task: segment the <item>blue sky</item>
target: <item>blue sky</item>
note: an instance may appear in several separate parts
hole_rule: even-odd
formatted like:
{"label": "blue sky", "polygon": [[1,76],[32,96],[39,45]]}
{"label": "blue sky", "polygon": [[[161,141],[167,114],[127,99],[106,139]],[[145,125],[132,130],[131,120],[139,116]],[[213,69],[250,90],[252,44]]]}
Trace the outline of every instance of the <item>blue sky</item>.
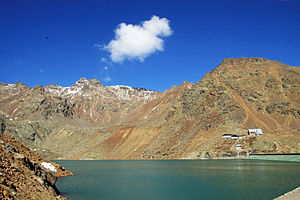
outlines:
{"label": "blue sky", "polygon": [[[98,78],[102,84],[107,85],[121,84],[161,91],[168,89],[173,85],[178,85],[185,81],[196,82],[202,79],[203,75],[213,69],[226,57],[263,57],[274,60],[278,60],[286,64],[300,67],[300,1],[296,0],[242,0],[222,0],[218,1],[210,0],[203,1],[199,0],[180,1],[170,0],[156,1],[152,0],[122,1],[94,1],[84,0],[60,1],[0,0],[0,63],[1,69],[0,82],[13,83],[20,81],[31,87],[54,83],[64,86],[70,86],[81,77],[92,78]],[[130,24],[141,27],[143,21],[148,21],[155,15],[160,19],[167,18],[171,34],[159,37],[163,42],[163,51],[154,50],[147,54],[143,61],[136,58],[130,59],[125,59],[121,62],[112,62],[110,51],[102,49],[115,39],[115,31],[120,23]]]}

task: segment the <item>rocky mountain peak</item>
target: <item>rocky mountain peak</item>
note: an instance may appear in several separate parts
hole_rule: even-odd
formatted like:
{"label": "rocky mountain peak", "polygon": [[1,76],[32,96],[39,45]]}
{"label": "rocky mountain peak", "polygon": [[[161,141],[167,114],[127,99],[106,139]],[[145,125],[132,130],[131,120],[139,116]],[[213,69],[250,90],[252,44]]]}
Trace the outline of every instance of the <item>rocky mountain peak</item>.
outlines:
{"label": "rocky mountain peak", "polygon": [[87,81],[89,80],[84,77],[82,77],[78,80],[81,81]]}
{"label": "rocky mountain peak", "polygon": [[255,57],[249,58],[244,57],[240,57],[238,58],[226,58],[222,61],[220,65],[227,64],[250,64],[248,63],[255,64],[261,64],[266,62],[270,62],[270,60],[265,58],[259,58]]}
{"label": "rocky mountain peak", "polygon": [[26,86],[25,84],[19,81],[15,83],[15,85],[19,85]]}
{"label": "rocky mountain peak", "polygon": [[239,73],[251,72],[255,73],[257,71],[266,70],[269,66],[273,66],[276,61],[272,61],[268,59],[264,58],[258,58],[254,57],[250,58],[241,57],[239,58],[226,58],[218,65],[216,69],[206,74],[204,77],[210,76],[216,73],[223,77],[232,75],[234,73],[238,74]]}
{"label": "rocky mountain peak", "polygon": [[194,85],[193,83],[186,81],[183,82],[179,85],[174,85],[169,89],[165,90],[164,94],[172,93],[173,92],[185,90],[191,89]]}
{"label": "rocky mountain peak", "polygon": [[76,85],[88,84],[89,81],[87,81],[89,80],[83,77],[81,78],[73,85],[78,84]]}
{"label": "rocky mountain peak", "polygon": [[81,78],[71,87],[76,86],[80,88],[83,88],[85,86],[85,88],[89,88],[87,87],[86,86],[90,86],[99,87],[103,86],[98,79],[95,78],[91,79]]}
{"label": "rocky mountain peak", "polygon": [[96,78],[92,78],[94,79],[90,79],[89,82],[95,85],[99,85],[102,86],[101,82]]}
{"label": "rocky mountain peak", "polygon": [[32,89],[35,90],[44,91],[44,89],[42,85],[37,85],[39,86],[36,86]]}
{"label": "rocky mountain peak", "polygon": [[180,86],[186,88],[186,89],[190,89],[195,85],[192,83],[187,81],[185,81],[183,82],[182,83]]}

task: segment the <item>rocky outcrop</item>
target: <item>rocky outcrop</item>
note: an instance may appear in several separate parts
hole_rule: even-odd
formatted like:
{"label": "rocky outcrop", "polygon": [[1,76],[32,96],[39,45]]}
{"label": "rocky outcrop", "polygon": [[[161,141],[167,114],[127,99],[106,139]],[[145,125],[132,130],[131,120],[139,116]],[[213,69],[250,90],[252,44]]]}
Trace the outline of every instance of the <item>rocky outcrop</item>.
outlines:
{"label": "rocky outcrop", "polygon": [[[0,162],[0,177],[1,181],[0,190],[0,199],[65,199],[59,196],[59,192],[55,186],[55,183],[58,177],[72,175],[72,173],[68,171],[59,165],[44,159],[40,156],[34,153],[20,143],[12,137],[5,134],[0,134],[0,155],[1,153]],[[41,165],[42,162],[46,162],[51,164],[55,166],[57,170],[54,172],[46,168]]]}
{"label": "rocky outcrop", "polygon": [[0,134],[3,134],[6,128],[5,122],[4,119],[0,118]]}

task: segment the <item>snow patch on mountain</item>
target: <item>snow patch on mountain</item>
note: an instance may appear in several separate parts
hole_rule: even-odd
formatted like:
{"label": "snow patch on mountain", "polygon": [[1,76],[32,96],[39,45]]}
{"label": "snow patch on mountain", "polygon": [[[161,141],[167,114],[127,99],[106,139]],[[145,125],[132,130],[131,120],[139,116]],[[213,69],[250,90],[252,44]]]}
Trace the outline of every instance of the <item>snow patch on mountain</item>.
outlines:
{"label": "snow patch on mountain", "polygon": [[158,97],[162,93],[158,92],[150,91],[146,89],[142,88],[135,88],[130,86],[120,85],[108,86],[104,86],[96,79],[89,80],[82,78],[73,85],[69,87],[62,87],[58,85],[53,84],[45,87],[45,91],[65,98],[70,98],[72,99],[79,96],[89,99],[94,96],[100,98],[113,97],[119,100],[132,101],[130,100],[143,101],[149,101],[154,99]]}

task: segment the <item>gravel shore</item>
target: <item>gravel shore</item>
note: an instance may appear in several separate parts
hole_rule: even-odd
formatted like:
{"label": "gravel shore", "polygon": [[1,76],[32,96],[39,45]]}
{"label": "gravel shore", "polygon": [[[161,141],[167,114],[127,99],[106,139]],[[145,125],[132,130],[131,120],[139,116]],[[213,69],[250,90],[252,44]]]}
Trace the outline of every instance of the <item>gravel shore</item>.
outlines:
{"label": "gravel shore", "polygon": [[300,198],[300,187],[299,187],[295,189],[275,199],[276,200],[299,200]]}

